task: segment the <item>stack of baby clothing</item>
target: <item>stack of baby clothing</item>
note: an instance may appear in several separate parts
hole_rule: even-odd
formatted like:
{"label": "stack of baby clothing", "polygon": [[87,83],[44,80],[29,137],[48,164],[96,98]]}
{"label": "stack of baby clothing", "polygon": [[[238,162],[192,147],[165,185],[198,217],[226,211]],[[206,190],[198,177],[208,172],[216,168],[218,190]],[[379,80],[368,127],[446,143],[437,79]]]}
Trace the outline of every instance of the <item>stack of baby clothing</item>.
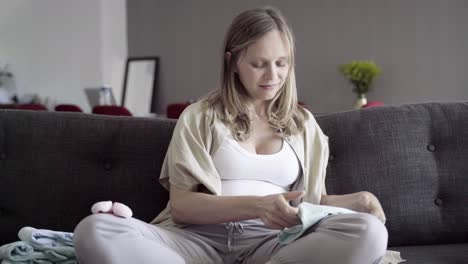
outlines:
{"label": "stack of baby clothing", "polygon": [[[283,230],[278,234],[279,243],[284,245],[292,242],[299,238],[311,227],[327,216],[343,214],[357,213],[353,211],[345,208],[331,206],[317,205],[305,202],[302,202],[298,207],[299,210],[298,215],[300,220],[300,224]],[[407,261],[402,259],[398,251],[387,250],[384,256],[380,260],[378,264],[396,264]]]}
{"label": "stack of baby clothing", "polygon": [[37,229],[30,227],[25,227],[20,230],[18,234],[20,241],[15,242],[1,246],[0,249],[0,256],[1,264],[11,264],[15,263],[34,264],[51,264],[55,263],[64,264],[77,264],[75,252],[73,245],[73,234],[64,232],[54,231],[43,229]]}

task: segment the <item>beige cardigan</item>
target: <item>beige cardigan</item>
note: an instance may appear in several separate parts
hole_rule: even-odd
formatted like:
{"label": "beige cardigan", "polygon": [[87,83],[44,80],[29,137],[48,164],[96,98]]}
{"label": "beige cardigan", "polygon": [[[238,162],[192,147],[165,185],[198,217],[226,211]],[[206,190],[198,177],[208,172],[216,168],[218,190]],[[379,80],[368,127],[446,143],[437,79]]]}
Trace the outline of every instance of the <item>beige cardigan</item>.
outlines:
{"label": "beige cardigan", "polygon": [[[215,167],[212,158],[223,141],[230,132],[228,127],[218,118],[214,108],[201,101],[188,106],[178,120],[163,164],[159,181],[168,191],[171,185],[187,190],[196,190],[220,196],[221,190],[221,180]],[[305,190],[306,193],[302,200],[293,202],[294,206],[303,201],[319,204],[322,195],[326,194],[325,185],[326,168],[329,154],[328,139],[323,133],[311,113],[307,111],[309,117],[303,132],[286,138],[296,154],[301,164],[302,174],[293,186],[293,190]],[[151,223],[166,226],[181,226],[174,223],[171,218],[169,201],[166,208]]]}

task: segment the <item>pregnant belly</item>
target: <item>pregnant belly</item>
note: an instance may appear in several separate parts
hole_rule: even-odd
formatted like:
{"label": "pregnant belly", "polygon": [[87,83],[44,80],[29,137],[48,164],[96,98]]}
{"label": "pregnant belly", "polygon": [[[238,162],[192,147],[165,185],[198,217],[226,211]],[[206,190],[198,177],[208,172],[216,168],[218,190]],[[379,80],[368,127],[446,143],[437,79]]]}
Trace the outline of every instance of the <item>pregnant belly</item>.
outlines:
{"label": "pregnant belly", "polygon": [[269,182],[254,180],[222,180],[222,190],[221,195],[226,196],[241,196],[252,195],[263,196],[273,194],[283,193],[289,191],[284,188]]}

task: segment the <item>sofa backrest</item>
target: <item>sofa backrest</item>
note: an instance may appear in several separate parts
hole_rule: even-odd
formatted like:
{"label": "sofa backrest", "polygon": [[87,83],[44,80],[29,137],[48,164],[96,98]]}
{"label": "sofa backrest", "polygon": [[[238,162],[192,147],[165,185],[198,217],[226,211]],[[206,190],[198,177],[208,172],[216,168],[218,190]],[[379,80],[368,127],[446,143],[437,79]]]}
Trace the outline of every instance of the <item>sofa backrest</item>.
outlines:
{"label": "sofa backrest", "polygon": [[21,227],[28,226],[39,228],[72,232],[77,223],[90,213],[91,205],[97,201],[109,200],[122,202],[130,206],[134,212],[134,216],[145,221],[150,221],[167,205],[168,194],[158,182],[160,171],[175,123],[173,120],[161,120],[145,118],[106,116],[77,113],[57,112],[41,112],[6,110],[0,110],[0,244],[18,240],[17,233]]}
{"label": "sofa backrest", "polygon": [[329,139],[331,153],[327,170],[326,186],[330,194],[344,194],[365,190],[374,193],[380,200],[386,213],[390,245],[407,245],[468,242],[468,103],[426,103],[398,106],[385,106],[332,114],[317,117],[318,122]]}
{"label": "sofa backrest", "polygon": [[[21,227],[26,226],[71,232],[78,222],[90,213],[90,207],[94,202],[104,200],[120,201],[130,206],[134,212],[134,216],[145,221],[150,221],[167,205],[168,193],[157,183],[160,171],[176,120],[127,117],[103,116],[79,113],[0,110],[0,245],[17,240],[17,233]],[[374,193],[380,200],[386,213],[391,246],[406,245],[468,242],[468,193],[464,190],[468,184],[468,103],[427,103],[401,106],[387,106],[316,116],[318,123],[329,137],[331,154],[327,172],[326,186],[329,194],[343,194],[365,190]]]}

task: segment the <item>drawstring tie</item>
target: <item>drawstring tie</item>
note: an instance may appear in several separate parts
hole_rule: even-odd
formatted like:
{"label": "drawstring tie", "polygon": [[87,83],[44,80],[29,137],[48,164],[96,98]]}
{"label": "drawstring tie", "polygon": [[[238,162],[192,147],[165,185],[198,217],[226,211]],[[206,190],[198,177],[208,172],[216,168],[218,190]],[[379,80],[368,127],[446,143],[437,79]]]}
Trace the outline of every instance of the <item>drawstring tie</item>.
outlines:
{"label": "drawstring tie", "polygon": [[241,234],[244,232],[244,228],[242,224],[240,222],[234,221],[236,222],[230,222],[225,224],[226,229],[228,229],[228,236],[227,241],[228,251],[231,252],[233,251],[232,244],[232,239],[235,231],[236,232],[239,234]]}

